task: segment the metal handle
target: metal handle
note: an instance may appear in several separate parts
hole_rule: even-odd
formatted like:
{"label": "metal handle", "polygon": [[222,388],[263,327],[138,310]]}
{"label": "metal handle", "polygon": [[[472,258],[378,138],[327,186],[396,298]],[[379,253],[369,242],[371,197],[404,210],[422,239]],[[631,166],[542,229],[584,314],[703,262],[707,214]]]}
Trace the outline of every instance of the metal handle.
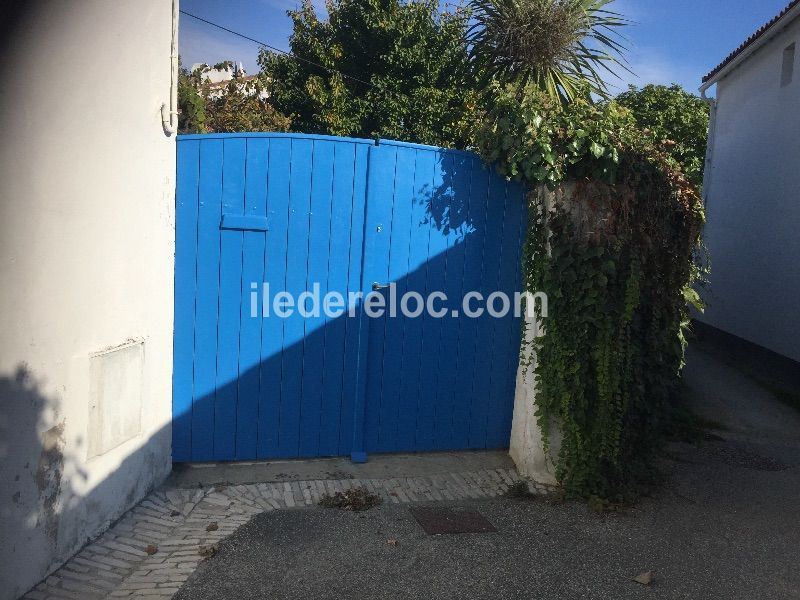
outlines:
{"label": "metal handle", "polygon": [[383,283],[373,282],[372,286],[372,290],[374,291],[378,291],[384,289],[389,288],[391,284],[389,283]]}

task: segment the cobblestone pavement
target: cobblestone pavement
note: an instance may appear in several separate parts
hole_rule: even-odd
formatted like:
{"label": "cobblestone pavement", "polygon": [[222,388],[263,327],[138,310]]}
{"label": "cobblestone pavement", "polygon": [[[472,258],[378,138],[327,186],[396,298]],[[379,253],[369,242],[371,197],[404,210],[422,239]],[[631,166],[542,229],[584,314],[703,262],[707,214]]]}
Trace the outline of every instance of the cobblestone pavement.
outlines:
{"label": "cobblestone pavement", "polygon": [[[513,469],[498,468],[408,478],[315,480],[219,486],[190,489],[163,489],[153,492],[127,513],[105,533],[85,547],[59,569],[22,597],[27,600],[69,599],[74,600],[90,600],[106,598],[171,598],[204,558],[215,551],[215,544],[232,533],[255,515],[267,511],[292,509],[315,505],[322,495],[362,487],[393,503],[489,498],[503,493],[520,478]],[[531,492],[545,493],[547,489],[542,485],[528,483]]]}

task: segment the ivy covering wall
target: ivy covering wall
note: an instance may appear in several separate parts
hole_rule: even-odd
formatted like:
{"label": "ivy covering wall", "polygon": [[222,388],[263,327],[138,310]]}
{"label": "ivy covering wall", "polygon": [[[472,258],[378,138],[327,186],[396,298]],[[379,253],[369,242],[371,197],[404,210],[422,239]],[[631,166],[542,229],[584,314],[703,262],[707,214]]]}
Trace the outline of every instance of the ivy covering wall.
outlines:
{"label": "ivy covering wall", "polygon": [[561,446],[554,460],[557,478],[569,493],[621,501],[648,464],[672,416],[683,363],[687,302],[696,299],[691,285],[698,272],[694,261],[704,217],[698,189],[689,182],[674,159],[649,136],[637,127],[630,112],[613,102],[599,105],[586,99],[564,106],[531,89],[521,96],[516,88],[495,86],[477,137],[478,149],[486,161],[497,164],[504,174],[522,179],[530,188],[530,220],[523,270],[526,289],[548,293],[550,315],[538,322],[545,334],[532,341],[535,354],[536,415],[546,441],[551,440],[553,423],[560,429]]}

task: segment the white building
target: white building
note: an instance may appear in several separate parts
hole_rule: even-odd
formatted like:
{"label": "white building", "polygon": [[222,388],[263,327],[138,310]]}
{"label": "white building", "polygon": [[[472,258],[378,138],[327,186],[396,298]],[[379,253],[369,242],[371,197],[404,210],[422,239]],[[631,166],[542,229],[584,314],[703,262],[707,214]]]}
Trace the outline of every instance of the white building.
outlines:
{"label": "white building", "polygon": [[701,88],[703,94],[716,84],[716,99],[711,121],[704,190],[707,212],[705,240],[710,252],[711,278],[709,306],[700,321],[800,362],[800,65],[798,59],[800,38],[800,0],[793,0],[784,11],[759,29],[706,77]]}
{"label": "white building", "polygon": [[227,61],[210,68],[206,63],[197,63],[192,65],[191,72],[199,74],[200,81],[204,84],[199,90],[200,93],[214,99],[223,97],[233,82],[237,91],[249,96],[257,94],[260,99],[265,100],[269,97],[269,93],[261,86],[257,75],[247,75],[241,62],[235,63],[231,61]]}
{"label": "white building", "polygon": [[245,77],[247,74],[241,62],[235,63],[231,61],[226,61],[210,67],[207,63],[196,63],[191,66],[191,73],[199,72],[202,81],[214,84],[224,82],[228,82],[235,77]]}
{"label": "white building", "polygon": [[228,80],[215,83],[209,84],[203,89],[201,87],[201,93],[206,93],[208,97],[214,99],[223,97],[226,93],[233,82],[235,86],[236,91],[248,96],[258,95],[261,100],[265,100],[269,98],[269,92],[260,85],[258,76],[255,75],[251,76],[246,76],[238,77],[234,80]]}
{"label": "white building", "polygon": [[[170,471],[175,159],[175,136],[166,134],[175,121],[173,89],[177,76],[177,0],[82,0],[78,2],[49,1],[15,3],[0,42],[4,53],[0,68],[4,82],[17,80],[20,72],[35,73],[24,85],[3,85],[0,94],[0,128],[5,138],[0,153],[0,487],[0,599],[18,598],[146,494]],[[75,85],[74,72],[103,73],[92,85]]]}

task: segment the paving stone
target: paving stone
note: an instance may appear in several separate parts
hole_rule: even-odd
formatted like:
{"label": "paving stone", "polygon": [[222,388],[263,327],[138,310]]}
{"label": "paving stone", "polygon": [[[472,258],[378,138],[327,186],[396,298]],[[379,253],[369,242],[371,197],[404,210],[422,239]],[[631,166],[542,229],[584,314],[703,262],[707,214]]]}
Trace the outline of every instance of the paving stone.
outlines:
{"label": "paving stone", "polygon": [[62,589],[80,593],[87,595],[92,595],[92,597],[100,597],[113,590],[109,589],[104,591],[104,590],[86,583],[82,582],[68,580],[64,580],[61,585]]}
{"label": "paving stone", "polygon": [[52,589],[47,591],[49,592],[48,599],[53,598],[67,600],[90,600],[95,598],[102,597],[97,594],[87,594],[84,592],[76,592],[63,589]]}

